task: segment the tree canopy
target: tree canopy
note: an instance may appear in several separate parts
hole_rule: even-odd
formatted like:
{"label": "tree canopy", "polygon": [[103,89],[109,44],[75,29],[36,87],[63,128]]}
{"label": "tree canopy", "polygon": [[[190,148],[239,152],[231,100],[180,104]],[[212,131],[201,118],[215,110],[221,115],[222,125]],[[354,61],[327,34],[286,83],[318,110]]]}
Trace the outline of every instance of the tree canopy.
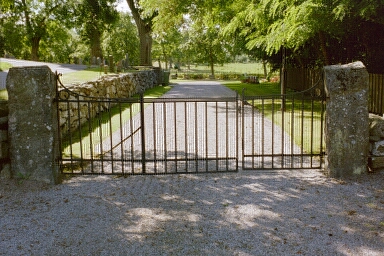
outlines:
{"label": "tree canopy", "polygon": [[[220,35],[226,36],[226,40],[232,43],[231,40],[236,39],[235,46],[242,42],[243,51],[254,54],[260,58],[272,61],[278,60],[275,56],[281,55],[282,48],[286,49],[289,64],[299,66],[318,66],[351,61],[359,59],[366,63],[368,68],[376,72],[384,72],[383,68],[379,67],[377,59],[383,60],[383,54],[379,52],[379,45],[383,45],[384,5],[384,0],[338,0],[334,1],[324,0],[212,0],[205,1],[201,0],[187,0],[183,1],[171,0],[142,0],[141,3],[146,13],[150,14],[156,12],[156,16],[153,21],[153,29],[158,33],[166,31],[172,26],[181,26],[186,21],[186,17],[203,26],[209,25],[201,23],[206,15],[214,19],[216,25],[220,31]],[[214,15],[208,14],[212,9],[216,10]]]}
{"label": "tree canopy", "polygon": [[[1,55],[5,51],[19,57],[29,57],[33,59],[66,59],[58,56],[103,56],[105,52],[121,57],[124,52],[117,45],[124,45],[122,48],[127,49],[123,42],[128,41],[136,47],[139,38],[139,50],[128,54],[140,54],[139,65],[152,65],[152,55],[167,62],[197,62],[211,65],[214,74],[213,66],[234,59],[236,55],[246,54],[268,62],[278,68],[281,61],[282,48],[286,54],[287,64],[292,66],[311,67],[361,60],[367,67],[369,72],[384,73],[382,44],[384,46],[384,0],[338,0],[334,1],[324,0],[141,0],[125,0],[130,8],[132,17],[136,24],[137,32],[133,32],[130,16],[124,17],[127,28],[119,22],[115,6],[118,0],[0,0],[0,49]],[[78,53],[84,49],[83,45],[88,45],[88,54]],[[118,36],[126,30],[127,38]],[[156,40],[152,52],[152,40]]]}

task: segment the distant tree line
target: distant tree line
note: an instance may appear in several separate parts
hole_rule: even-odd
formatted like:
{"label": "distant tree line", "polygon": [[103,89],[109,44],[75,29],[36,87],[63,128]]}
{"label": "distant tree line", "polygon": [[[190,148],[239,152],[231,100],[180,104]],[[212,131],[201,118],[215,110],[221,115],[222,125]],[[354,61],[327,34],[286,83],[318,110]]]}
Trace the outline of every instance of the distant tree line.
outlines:
{"label": "distant tree line", "polygon": [[72,62],[82,59],[84,63],[89,63],[92,57],[104,58],[109,55],[113,55],[116,60],[124,59],[129,55],[130,64],[138,64],[139,44],[136,28],[129,14],[116,12],[116,0],[1,0],[0,5],[0,56],[6,55],[25,59],[64,63]]}

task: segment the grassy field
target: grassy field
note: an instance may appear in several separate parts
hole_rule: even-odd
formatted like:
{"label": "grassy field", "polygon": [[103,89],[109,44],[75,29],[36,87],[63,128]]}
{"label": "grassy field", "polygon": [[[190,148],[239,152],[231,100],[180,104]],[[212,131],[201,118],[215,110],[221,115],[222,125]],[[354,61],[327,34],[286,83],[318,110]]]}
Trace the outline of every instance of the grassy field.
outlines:
{"label": "grassy field", "polygon": [[[244,74],[244,73],[251,74],[263,74],[264,72],[263,67],[261,63],[230,63],[226,64],[220,65],[215,65],[214,69],[216,73],[217,72],[237,73]],[[209,66],[207,65],[191,65],[189,70],[188,68],[184,66],[182,67],[180,72],[185,72],[204,73],[210,73],[211,71]]]}
{"label": "grassy field", "polygon": [[60,79],[64,85],[66,85],[74,83],[82,83],[84,82],[96,80],[103,76],[104,74],[105,73],[101,72],[100,68],[89,68],[87,69],[63,74]]}
{"label": "grassy field", "polygon": [[246,84],[238,82],[225,82],[224,85],[233,90],[237,91],[241,96],[244,89],[244,96],[249,97],[247,102],[252,105],[267,118],[280,127],[292,137],[297,145],[302,146],[305,152],[319,154],[321,147],[324,149],[325,145],[322,139],[322,110],[325,107],[320,100],[314,101],[307,97],[289,90],[285,99],[285,111],[281,111],[282,107],[282,100],[280,96],[280,87],[279,83]]}

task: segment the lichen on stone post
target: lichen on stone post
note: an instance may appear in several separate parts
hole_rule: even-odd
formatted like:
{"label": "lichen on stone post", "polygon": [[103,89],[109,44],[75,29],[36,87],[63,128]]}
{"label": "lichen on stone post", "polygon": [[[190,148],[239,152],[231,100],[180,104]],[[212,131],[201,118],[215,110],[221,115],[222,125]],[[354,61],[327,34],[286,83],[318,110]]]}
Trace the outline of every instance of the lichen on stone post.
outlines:
{"label": "lichen on stone post", "polygon": [[59,181],[59,174],[57,161],[59,153],[58,142],[58,128],[57,111],[55,99],[56,93],[56,75],[46,66],[39,66],[37,67],[16,67],[9,70],[6,83],[9,97],[8,103],[9,111],[9,122],[8,120],[9,131],[11,171],[13,177],[21,177],[53,184]]}
{"label": "lichen on stone post", "polygon": [[360,62],[356,62],[344,65],[337,65],[327,66],[324,68],[325,82],[325,88],[327,95],[326,124],[325,131],[326,151],[327,155],[326,160],[326,168],[331,177],[341,178],[365,173],[367,170],[369,143],[369,119],[368,106],[369,84],[369,75],[364,65]]}

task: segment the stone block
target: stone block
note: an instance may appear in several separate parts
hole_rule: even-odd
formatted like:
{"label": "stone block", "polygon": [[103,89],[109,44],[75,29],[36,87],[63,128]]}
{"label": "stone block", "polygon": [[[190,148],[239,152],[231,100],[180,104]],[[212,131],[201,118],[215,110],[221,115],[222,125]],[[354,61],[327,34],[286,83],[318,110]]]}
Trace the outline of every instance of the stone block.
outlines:
{"label": "stone block", "polygon": [[372,144],[371,154],[374,156],[384,156],[384,140],[380,140],[382,141],[378,141],[370,144]]}
{"label": "stone block", "polygon": [[367,70],[361,62],[356,62],[345,65],[338,65],[328,66],[324,68],[326,92],[328,97],[327,102],[325,125],[325,136],[327,156],[327,170],[331,177],[345,177],[366,172],[368,162],[369,140],[369,119],[368,106],[369,78]]}
{"label": "stone block", "polygon": [[7,78],[6,84],[9,96],[8,104],[9,108],[8,134],[9,136],[9,150],[11,162],[11,170],[13,176],[20,174],[30,177],[30,179],[50,183],[55,183],[59,181],[59,175],[57,162],[59,151],[58,145],[57,110],[55,98],[56,96],[56,75],[46,66],[38,66],[36,67],[16,67],[10,69]]}
{"label": "stone block", "polygon": [[384,167],[384,156],[373,156],[369,158],[369,166],[373,169],[383,169]]}
{"label": "stone block", "polygon": [[[373,114],[369,114],[369,132],[371,137],[373,137],[370,139],[384,138],[384,118],[380,116]],[[376,141],[378,141],[377,139]]]}

